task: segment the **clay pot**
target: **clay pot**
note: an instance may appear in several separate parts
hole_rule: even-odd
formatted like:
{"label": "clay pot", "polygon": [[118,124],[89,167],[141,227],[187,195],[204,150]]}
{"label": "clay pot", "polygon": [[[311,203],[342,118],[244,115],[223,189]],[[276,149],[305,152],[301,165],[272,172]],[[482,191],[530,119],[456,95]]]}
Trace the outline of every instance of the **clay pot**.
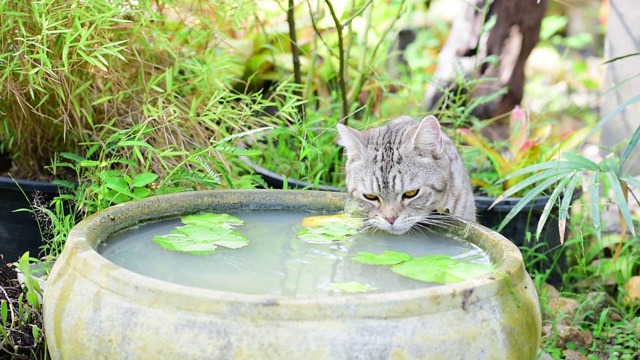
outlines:
{"label": "clay pot", "polygon": [[254,190],[250,191],[209,191],[172,194],[114,206],[85,219],[72,230],[63,253],[52,268],[44,298],[44,320],[48,346],[53,359],[125,358],[130,359],[204,359],[259,358],[293,359],[314,358],[338,359],[369,358],[535,359],[539,344],[541,325],[540,307],[534,285],[526,272],[518,249],[509,241],[497,233],[479,225],[462,221],[454,224],[446,233],[474,243],[486,252],[497,267],[495,271],[481,277],[453,284],[398,292],[296,297],[231,293],[184,286],[146,277],[115,265],[96,252],[97,246],[114,232],[142,222],[206,211],[227,212],[239,210],[290,209],[337,212],[342,209],[346,194],[310,191]]}

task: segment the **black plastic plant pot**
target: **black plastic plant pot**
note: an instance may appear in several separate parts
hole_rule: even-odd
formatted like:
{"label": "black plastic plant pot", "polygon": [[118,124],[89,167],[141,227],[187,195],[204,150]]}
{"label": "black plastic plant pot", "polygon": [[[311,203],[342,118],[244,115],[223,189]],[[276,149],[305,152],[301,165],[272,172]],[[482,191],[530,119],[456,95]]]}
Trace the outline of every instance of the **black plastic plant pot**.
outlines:
{"label": "black plastic plant pot", "polygon": [[43,242],[40,226],[31,211],[16,211],[22,209],[31,209],[31,202],[35,196],[39,197],[42,204],[48,204],[59,192],[58,187],[50,182],[21,180],[15,180],[9,177],[0,177],[0,252],[6,262],[13,262],[19,259],[26,251],[30,251],[30,256],[37,257]]}
{"label": "black plastic plant pot", "polygon": [[344,191],[344,189],[329,185],[321,184],[315,184],[299,180],[286,177],[269,170],[254,163],[249,158],[242,156],[239,158],[250,168],[261,177],[270,188],[275,189],[284,189],[286,183],[286,188],[291,189],[299,189],[320,190],[338,192]]}
{"label": "black plastic plant pot", "polygon": [[[516,215],[500,232],[504,236],[519,247],[524,247],[523,252],[532,251],[527,257],[530,261],[525,261],[529,271],[536,270],[542,273],[550,271],[547,282],[555,286],[562,285],[562,275],[566,270],[566,258],[563,245],[561,244],[558,224],[559,210],[558,206],[553,207],[545,223],[539,239],[536,239],[536,231],[545,206],[549,199],[548,195],[535,198]],[[492,197],[475,195],[475,200],[477,211],[477,219],[480,224],[495,230],[507,215],[522,198],[506,198],[491,209],[489,208],[496,198]],[[574,191],[572,202],[581,195],[581,191]],[[565,232],[565,239],[567,239],[569,228],[568,223]]]}

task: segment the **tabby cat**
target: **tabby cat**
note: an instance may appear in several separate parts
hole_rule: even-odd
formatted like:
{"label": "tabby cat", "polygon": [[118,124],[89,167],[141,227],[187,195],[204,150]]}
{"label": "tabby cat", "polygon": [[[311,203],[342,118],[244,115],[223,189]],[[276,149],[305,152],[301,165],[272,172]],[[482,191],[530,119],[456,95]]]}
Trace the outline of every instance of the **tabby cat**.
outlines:
{"label": "tabby cat", "polygon": [[432,212],[446,208],[450,214],[475,221],[475,205],[469,178],[464,165],[451,139],[442,132],[437,119],[430,115],[420,122],[408,116],[401,116],[380,127],[360,131],[341,124],[337,125],[340,136],[339,144],[345,148],[347,154],[346,171],[346,182],[347,190],[357,203],[360,210],[368,216],[367,225],[387,231],[393,234],[401,234],[406,232],[418,223],[429,219]]}

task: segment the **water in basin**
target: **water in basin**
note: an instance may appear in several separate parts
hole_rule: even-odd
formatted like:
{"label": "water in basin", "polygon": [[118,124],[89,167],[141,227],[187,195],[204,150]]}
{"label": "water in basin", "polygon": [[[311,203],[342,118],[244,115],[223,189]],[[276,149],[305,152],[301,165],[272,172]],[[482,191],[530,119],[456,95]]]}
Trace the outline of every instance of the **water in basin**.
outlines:
{"label": "water in basin", "polygon": [[432,254],[442,254],[483,264],[490,263],[486,254],[476,246],[463,240],[444,236],[424,229],[403,235],[393,235],[382,232],[364,232],[345,242],[326,244],[308,243],[299,239],[296,234],[302,227],[301,222],[304,217],[317,214],[301,211],[268,210],[257,211],[233,212],[229,214],[244,220],[244,224],[236,229],[249,239],[249,246],[237,249],[218,248],[213,254],[196,255],[165,250],[152,240],[154,236],[167,234],[182,223],[178,218],[146,223],[118,232],[99,245],[98,252],[113,263],[140,274],[166,281],[189,286],[237,293],[294,296],[329,296],[341,293],[333,290],[331,284],[357,282],[375,288],[374,292],[393,292],[441,285],[398,276],[386,266],[365,265],[352,259],[360,252],[381,253],[386,250],[404,252],[414,257]]}

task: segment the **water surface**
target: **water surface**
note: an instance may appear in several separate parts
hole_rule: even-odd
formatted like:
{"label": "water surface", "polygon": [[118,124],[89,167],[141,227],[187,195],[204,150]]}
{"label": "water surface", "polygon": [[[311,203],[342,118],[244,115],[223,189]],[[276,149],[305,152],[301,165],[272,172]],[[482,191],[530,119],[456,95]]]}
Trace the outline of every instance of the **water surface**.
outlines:
{"label": "water surface", "polygon": [[301,221],[306,216],[322,214],[295,211],[270,210],[229,213],[246,221],[236,229],[249,239],[249,245],[239,249],[218,248],[215,253],[207,255],[196,255],[165,250],[152,240],[155,235],[165,235],[182,224],[178,218],[147,223],[122,231],[112,236],[98,248],[98,252],[112,262],[137,273],[162,280],[184,285],[238,293],[301,296],[336,294],[326,286],[331,283],[358,282],[375,287],[375,292],[390,292],[436,286],[440,285],[406,278],[395,274],[386,266],[377,266],[362,264],[351,259],[359,252],[381,253],[386,250],[404,252],[414,257],[431,254],[440,254],[469,259],[474,262],[488,264],[490,259],[478,247],[468,242],[425,231],[397,236],[381,232],[363,232],[347,242],[328,244],[313,244],[304,242],[296,237],[296,232],[302,229]]}

